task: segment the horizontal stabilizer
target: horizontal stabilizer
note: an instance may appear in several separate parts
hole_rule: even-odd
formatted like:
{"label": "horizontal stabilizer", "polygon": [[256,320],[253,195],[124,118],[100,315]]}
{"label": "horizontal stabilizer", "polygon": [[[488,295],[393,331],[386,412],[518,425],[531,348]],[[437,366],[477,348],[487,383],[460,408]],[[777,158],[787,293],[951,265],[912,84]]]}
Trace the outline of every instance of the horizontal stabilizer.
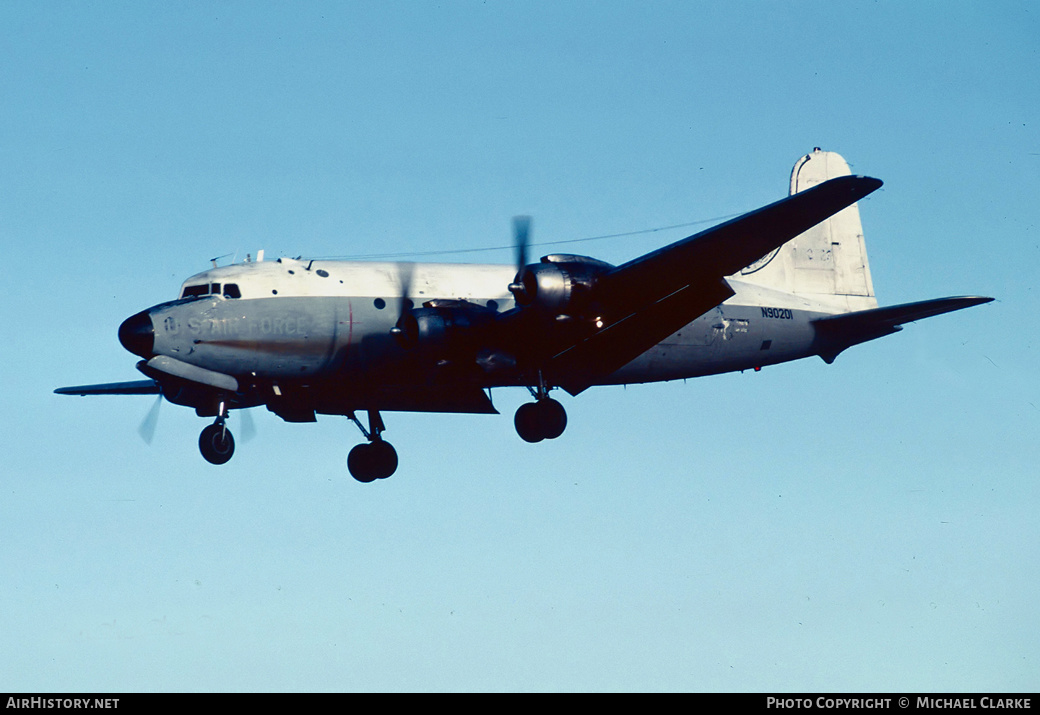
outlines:
{"label": "horizontal stabilizer", "polygon": [[119,395],[160,394],[160,385],[155,380],[145,380],[143,381],[135,381],[89,385],[57,388],[55,394],[85,396],[92,395]]}
{"label": "horizontal stabilizer", "polygon": [[816,332],[816,353],[829,364],[843,351],[851,346],[897,332],[906,323],[990,302],[994,298],[977,296],[943,298],[855,312],[822,318],[813,321]]}

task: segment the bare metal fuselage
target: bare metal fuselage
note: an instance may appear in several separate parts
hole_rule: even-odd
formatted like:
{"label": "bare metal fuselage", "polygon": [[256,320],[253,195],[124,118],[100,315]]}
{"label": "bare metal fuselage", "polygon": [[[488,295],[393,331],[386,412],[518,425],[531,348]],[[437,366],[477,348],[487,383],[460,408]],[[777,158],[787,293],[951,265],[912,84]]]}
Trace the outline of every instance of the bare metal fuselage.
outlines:
{"label": "bare metal fuselage", "polygon": [[[219,373],[252,376],[260,380],[330,379],[363,382],[375,371],[384,377],[403,356],[389,333],[400,316],[396,264],[328,261],[283,261],[254,263],[218,268],[191,277],[184,286],[234,284],[241,297],[229,299],[220,288],[215,294],[159,305],[149,311],[154,328],[154,352]],[[812,321],[842,308],[729,279],[735,295],[596,384],[638,383],[702,376],[757,367],[812,356],[815,333]],[[457,264],[418,264],[412,267],[416,301],[463,299],[503,313],[514,307],[513,297],[506,289],[516,270],[508,266]],[[484,370],[481,387],[523,384],[524,377],[507,368]],[[401,376],[403,385],[414,381],[414,375]]]}

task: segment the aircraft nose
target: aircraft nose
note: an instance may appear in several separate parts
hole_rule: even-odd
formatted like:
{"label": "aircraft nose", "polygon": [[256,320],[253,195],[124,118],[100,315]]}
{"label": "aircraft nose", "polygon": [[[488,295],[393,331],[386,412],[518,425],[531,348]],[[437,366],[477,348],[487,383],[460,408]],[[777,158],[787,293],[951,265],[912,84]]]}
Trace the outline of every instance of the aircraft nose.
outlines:
{"label": "aircraft nose", "polygon": [[154,332],[150,314],[145,310],[126,319],[121,325],[118,332],[119,342],[130,352],[147,359],[153,357]]}

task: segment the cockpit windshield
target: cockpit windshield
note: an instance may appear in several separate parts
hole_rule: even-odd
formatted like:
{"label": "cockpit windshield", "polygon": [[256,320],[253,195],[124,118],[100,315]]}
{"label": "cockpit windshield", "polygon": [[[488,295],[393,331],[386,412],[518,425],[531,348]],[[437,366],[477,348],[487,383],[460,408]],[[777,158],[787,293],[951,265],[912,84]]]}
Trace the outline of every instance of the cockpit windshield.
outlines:
{"label": "cockpit windshield", "polygon": [[241,293],[237,284],[229,283],[223,285],[223,293],[221,290],[221,284],[217,283],[205,283],[185,286],[182,292],[181,299],[185,298],[200,297],[210,295],[222,295],[227,298],[236,299],[241,297]]}
{"label": "cockpit windshield", "polygon": [[207,295],[209,294],[210,288],[209,284],[185,286],[182,293],[181,298],[197,297]]}

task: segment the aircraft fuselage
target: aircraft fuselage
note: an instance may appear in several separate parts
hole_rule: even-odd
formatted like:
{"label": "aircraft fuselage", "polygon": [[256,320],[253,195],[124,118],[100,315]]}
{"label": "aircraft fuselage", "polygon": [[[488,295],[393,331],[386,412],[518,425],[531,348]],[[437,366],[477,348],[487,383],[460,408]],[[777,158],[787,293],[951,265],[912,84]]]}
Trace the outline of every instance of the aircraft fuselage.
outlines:
{"label": "aircraft fuselage", "polygon": [[[146,311],[154,336],[146,359],[159,354],[215,372],[264,380],[365,380],[366,373],[408,363],[390,334],[400,315],[398,264],[327,261],[282,261],[250,263],[209,270],[186,280],[181,294],[205,285],[210,293],[161,304]],[[736,294],[596,384],[636,383],[694,377],[753,368],[813,355],[814,319],[837,311],[806,299],[729,279]],[[514,299],[507,289],[516,269],[508,266],[461,264],[414,264],[411,268],[415,303],[443,300],[464,300],[499,314],[514,309]],[[525,383],[522,369],[511,365],[486,369],[478,381],[483,388]],[[404,385],[415,380],[410,372],[400,380]]]}

